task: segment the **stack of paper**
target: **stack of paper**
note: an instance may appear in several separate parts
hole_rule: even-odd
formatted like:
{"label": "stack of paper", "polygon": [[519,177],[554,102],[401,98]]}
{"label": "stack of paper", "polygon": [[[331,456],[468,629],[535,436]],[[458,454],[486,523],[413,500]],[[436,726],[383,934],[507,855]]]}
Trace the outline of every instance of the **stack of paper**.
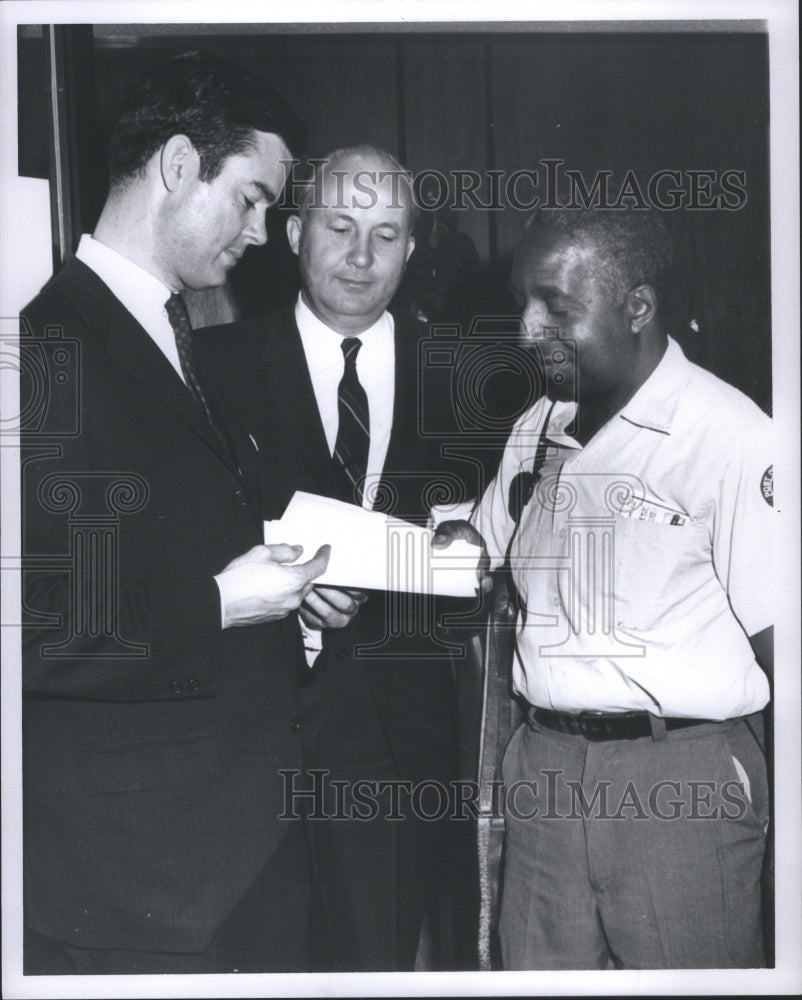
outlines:
{"label": "stack of paper", "polygon": [[474,596],[478,585],[476,571],[481,549],[463,540],[457,540],[445,549],[431,549],[432,531],[386,515],[335,500],[303,492],[295,492],[281,520],[264,522],[265,544],[302,544],[304,551],[301,560],[309,559],[322,544],[332,545],[327,571],[315,582],[336,586],[468,597]]}

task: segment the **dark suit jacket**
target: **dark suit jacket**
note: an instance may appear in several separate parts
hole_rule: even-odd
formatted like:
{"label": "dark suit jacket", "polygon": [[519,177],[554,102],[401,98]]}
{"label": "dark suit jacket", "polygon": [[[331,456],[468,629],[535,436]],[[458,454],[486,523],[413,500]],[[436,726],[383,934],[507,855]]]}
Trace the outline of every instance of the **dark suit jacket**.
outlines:
{"label": "dark suit jacket", "polygon": [[28,625],[24,639],[24,812],[26,921],[37,932],[77,946],[173,951],[203,949],[273,853],[289,824],[278,821],[284,784],[278,770],[300,765],[295,679],[302,652],[295,616],[283,623],[221,630],[219,593],[212,576],[261,539],[261,518],[248,492],[259,481],[251,443],[231,425],[236,460],[223,448],[202,412],[152,340],[91,270],[72,259],[27,308],[23,355],[49,379],[37,431],[24,435],[24,599]]}
{"label": "dark suit jacket", "polygon": [[[432,638],[432,604],[407,596],[373,593],[346,629],[325,631],[323,651],[315,665],[315,673],[342,675],[357,661],[364,667],[400,776],[415,781],[453,776],[455,764],[455,678],[454,645],[446,646]],[[263,474],[263,512],[267,520],[280,517],[296,489],[336,497],[332,464],[292,306],[273,314],[196,334],[199,349],[240,420],[258,442]],[[439,440],[419,433],[418,394],[419,345],[427,330],[422,323],[396,321],[395,399],[392,432],[375,509],[423,524],[433,503],[459,498],[461,467],[442,458]],[[309,763],[324,767],[339,750],[336,725],[327,746],[320,746],[311,733]],[[456,611],[471,606],[467,600]]]}

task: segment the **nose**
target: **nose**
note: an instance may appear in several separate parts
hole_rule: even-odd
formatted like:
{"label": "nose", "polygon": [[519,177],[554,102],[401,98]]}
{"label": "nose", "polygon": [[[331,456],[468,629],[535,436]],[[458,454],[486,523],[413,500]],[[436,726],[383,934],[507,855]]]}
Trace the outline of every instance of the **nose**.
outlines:
{"label": "nose", "polygon": [[546,338],[547,335],[545,331],[548,320],[548,312],[544,304],[533,300],[528,300],[523,311],[522,318],[524,329],[524,336],[527,341],[540,341]]}
{"label": "nose", "polygon": [[369,268],[373,262],[373,255],[370,242],[370,238],[368,234],[357,234],[353,239],[348,251],[347,258],[347,262],[353,266],[362,269]]}
{"label": "nose", "polygon": [[260,246],[266,244],[268,239],[267,233],[266,212],[261,212],[257,211],[252,213],[252,217],[245,229],[244,235],[248,243]]}

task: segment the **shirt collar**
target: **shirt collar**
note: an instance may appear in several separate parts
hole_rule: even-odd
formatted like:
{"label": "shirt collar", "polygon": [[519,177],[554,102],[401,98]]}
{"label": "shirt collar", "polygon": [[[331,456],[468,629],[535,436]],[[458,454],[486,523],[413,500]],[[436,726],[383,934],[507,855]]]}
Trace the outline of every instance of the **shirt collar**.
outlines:
{"label": "shirt collar", "polygon": [[[669,434],[680,397],[690,378],[691,368],[679,344],[669,336],[666,351],[655,369],[627,404],[618,412],[618,417],[638,426],[662,433]],[[577,407],[576,402],[560,402],[555,403],[548,423],[547,436],[550,441],[562,447],[581,450],[582,446],[572,437],[566,433],[566,428],[573,422]]]}
{"label": "shirt collar", "polygon": [[159,279],[126,257],[87,234],[83,234],[75,256],[93,270],[132,315],[148,332],[152,332],[154,318],[161,318],[166,303],[173,291]]}
{"label": "shirt collar", "polygon": [[639,426],[668,434],[672,425],[681,396],[691,376],[691,367],[680,346],[673,338],[669,337],[666,351],[655,369],[620,412],[619,417]]}
{"label": "shirt collar", "polygon": [[[323,370],[334,364],[341,367],[343,358],[341,345],[344,337],[321,321],[312,311],[299,293],[295,309],[296,323],[304,345],[309,367],[311,372]],[[355,336],[363,343],[359,358],[383,351],[388,345],[392,351],[394,324],[393,316],[385,311],[372,326]]]}

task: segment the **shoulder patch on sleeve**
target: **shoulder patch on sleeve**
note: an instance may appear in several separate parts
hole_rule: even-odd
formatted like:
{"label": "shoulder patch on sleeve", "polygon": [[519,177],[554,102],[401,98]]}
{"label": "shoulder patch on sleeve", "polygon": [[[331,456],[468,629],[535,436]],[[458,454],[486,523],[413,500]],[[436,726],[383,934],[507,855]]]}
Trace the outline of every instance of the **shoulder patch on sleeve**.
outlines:
{"label": "shoulder patch on sleeve", "polygon": [[767,504],[773,507],[773,465],[770,465],[765,471],[761,479],[760,488],[762,495]]}

